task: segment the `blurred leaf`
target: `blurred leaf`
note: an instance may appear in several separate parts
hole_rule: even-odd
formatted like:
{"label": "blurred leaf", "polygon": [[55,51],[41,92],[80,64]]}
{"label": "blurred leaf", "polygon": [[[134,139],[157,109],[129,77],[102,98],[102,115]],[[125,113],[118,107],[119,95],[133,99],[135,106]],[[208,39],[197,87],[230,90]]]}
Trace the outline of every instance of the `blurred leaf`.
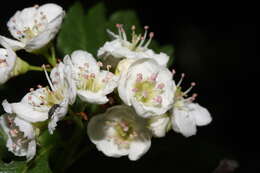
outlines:
{"label": "blurred leaf", "polygon": [[84,15],[84,11],[82,5],[79,3],[75,3],[68,11],[63,24],[61,28],[60,34],[58,36],[58,40],[57,45],[58,49],[62,54],[63,56],[67,54],[71,54],[74,50],[81,49],[85,50],[92,53],[92,54],[96,54],[97,49],[104,43],[106,38],[105,27],[106,22],[105,15],[105,8],[103,3],[99,3],[95,6],[90,9],[86,15]]}
{"label": "blurred leaf", "polygon": [[8,163],[4,163],[1,159],[0,162],[0,173],[22,173],[23,171],[26,167],[26,162],[22,161],[14,161],[10,163],[6,164]]}

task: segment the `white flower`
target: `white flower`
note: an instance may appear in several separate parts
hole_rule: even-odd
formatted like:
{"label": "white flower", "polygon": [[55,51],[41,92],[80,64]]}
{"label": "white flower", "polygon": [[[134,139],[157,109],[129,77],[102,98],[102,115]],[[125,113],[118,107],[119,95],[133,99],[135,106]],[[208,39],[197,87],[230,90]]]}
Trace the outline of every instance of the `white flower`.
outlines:
{"label": "white flower", "polygon": [[112,73],[108,71],[104,70],[100,70],[100,63],[96,61],[92,55],[85,51],[77,50],[72,53],[71,58],[67,55],[64,59],[64,63],[69,67],[70,67],[72,74],[72,76],[76,84],[78,96],[84,101],[91,103],[103,104],[109,101],[108,100],[107,95],[112,92],[117,87],[117,83],[118,77],[116,76]]}
{"label": "white flower", "polygon": [[176,106],[175,106],[173,110],[172,125],[174,131],[180,133],[186,137],[189,137],[196,134],[197,128],[196,130],[196,126],[204,126],[208,124],[212,121],[212,119],[208,110],[196,103],[187,103],[180,107]]}
{"label": "white flower", "polygon": [[183,79],[184,75],[183,73],[181,80],[178,82],[177,86],[178,90],[177,88],[175,95],[175,100],[172,112],[171,120],[172,122],[172,126],[174,131],[180,133],[186,137],[189,137],[196,134],[197,130],[196,126],[204,126],[208,124],[212,121],[212,118],[208,110],[197,103],[193,103],[197,95],[198,94],[193,94],[191,97],[185,98],[190,90],[195,86],[195,82],[191,83],[191,87],[185,91],[183,92],[181,91],[181,87],[179,87]]}
{"label": "white flower", "polygon": [[151,138],[149,130],[145,126],[145,122],[142,118],[137,116],[135,112],[129,107],[120,105],[121,106],[115,106],[108,109],[106,113],[94,116],[90,121],[88,125],[88,134],[92,142],[96,145],[97,149],[101,151],[106,155],[110,157],[119,157],[123,156],[128,155],[130,160],[137,160],[144,154],[149,150],[151,143],[150,137]]}
{"label": "white flower", "polygon": [[58,66],[53,69],[51,73],[51,78],[50,80],[46,71],[45,71],[47,79],[50,85],[51,89],[47,87],[36,89],[38,90],[33,90],[26,94],[21,101],[21,102],[9,104],[6,100],[2,103],[4,108],[7,113],[14,113],[21,118],[29,122],[39,122],[44,121],[50,118],[49,125],[48,125],[51,135],[55,129],[57,121],[63,118],[66,114],[68,110],[68,105],[74,103],[76,94],[75,87],[70,77],[70,72],[65,70],[65,65],[59,62]]}
{"label": "white flower", "polygon": [[0,128],[2,128],[8,138],[7,139],[6,145],[9,151],[11,151],[14,155],[19,156],[26,156],[27,160],[28,161],[32,159],[35,155],[36,153],[36,149],[35,132],[33,126],[29,123],[19,118],[14,114],[3,114],[0,118]]}
{"label": "white flower", "polygon": [[175,89],[175,84],[172,78],[172,73],[166,68],[157,64],[155,60],[149,59],[140,59],[131,64],[127,71],[122,73],[119,81],[118,92],[120,97],[124,102],[126,104],[130,106],[132,105],[135,109],[138,115],[146,118],[152,116],[161,115],[168,111],[173,105],[173,101]]}
{"label": "white flower", "polygon": [[153,36],[153,35],[152,31],[149,35],[150,36],[149,40],[145,43],[145,42],[147,35],[147,31],[148,27],[146,25],[145,30],[145,32],[143,36],[135,34],[135,29],[133,26],[132,40],[130,43],[127,39],[126,34],[122,26],[123,25],[118,24],[117,26],[119,31],[119,35],[114,34],[110,31],[108,31],[110,35],[111,35],[115,38],[113,41],[107,42],[98,50],[98,57],[101,57],[105,59],[108,58],[112,57],[118,59],[127,58],[131,59],[150,58],[155,60],[159,64],[163,66],[166,66],[168,62],[169,58],[169,56],[164,53],[160,53],[158,54],[156,53],[152,50],[147,48],[150,43]]}
{"label": "white flower", "polygon": [[13,76],[12,73],[15,66],[15,63],[17,58],[15,53],[9,48],[6,49],[0,48],[0,85],[4,83],[10,78]]}
{"label": "white flower", "polygon": [[13,37],[18,40],[14,40],[1,36],[0,35],[0,39],[4,40],[15,50],[25,49],[26,51],[31,52],[39,49],[43,47],[49,43],[55,36],[59,30],[65,13],[61,7],[56,4],[50,3],[41,6],[37,6],[26,8],[21,11],[17,11],[13,17],[8,21],[7,25],[10,32]]}
{"label": "white flower", "polygon": [[154,137],[163,137],[167,134],[166,133],[168,130],[170,123],[170,117],[166,114],[162,114],[164,115],[160,115],[152,117],[148,119],[148,125],[150,126],[148,126],[152,133]]}

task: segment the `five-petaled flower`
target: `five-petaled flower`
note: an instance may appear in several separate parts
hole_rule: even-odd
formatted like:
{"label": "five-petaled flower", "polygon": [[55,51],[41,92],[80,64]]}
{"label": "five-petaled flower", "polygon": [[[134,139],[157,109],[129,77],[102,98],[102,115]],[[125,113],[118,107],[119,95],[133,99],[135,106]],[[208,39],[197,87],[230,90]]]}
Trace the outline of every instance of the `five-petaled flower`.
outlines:
{"label": "five-petaled flower", "polygon": [[116,106],[110,108],[103,114],[97,115],[91,119],[88,125],[88,134],[91,141],[96,145],[97,149],[101,151],[106,155],[110,157],[119,157],[123,156],[128,155],[130,160],[137,160],[144,154],[148,151],[151,145],[151,135],[148,129],[146,128],[144,119],[136,115],[135,111],[131,108],[124,105]]}
{"label": "five-petaled flower", "polygon": [[11,19],[7,23],[8,28],[11,34],[16,40],[10,39],[0,35],[0,39],[6,41],[10,45],[13,50],[17,50],[24,49],[29,52],[35,51],[43,47],[49,43],[55,36],[59,30],[65,13],[62,8],[56,4],[49,3],[41,6],[36,5],[36,6],[23,9],[22,11],[17,11]]}

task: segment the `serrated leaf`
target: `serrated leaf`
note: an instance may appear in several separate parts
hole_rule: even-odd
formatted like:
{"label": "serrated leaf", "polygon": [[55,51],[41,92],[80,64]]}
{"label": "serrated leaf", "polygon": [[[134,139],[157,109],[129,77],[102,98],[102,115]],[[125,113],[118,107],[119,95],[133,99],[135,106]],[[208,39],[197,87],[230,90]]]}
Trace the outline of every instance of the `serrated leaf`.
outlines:
{"label": "serrated leaf", "polygon": [[63,55],[70,54],[75,50],[81,49],[89,52],[95,55],[99,47],[104,43],[106,37],[105,26],[106,28],[105,8],[103,3],[99,3],[90,9],[85,16],[83,8],[80,3],[75,3],[68,11],[63,24],[61,28],[60,34],[58,36],[57,45],[58,49]]}

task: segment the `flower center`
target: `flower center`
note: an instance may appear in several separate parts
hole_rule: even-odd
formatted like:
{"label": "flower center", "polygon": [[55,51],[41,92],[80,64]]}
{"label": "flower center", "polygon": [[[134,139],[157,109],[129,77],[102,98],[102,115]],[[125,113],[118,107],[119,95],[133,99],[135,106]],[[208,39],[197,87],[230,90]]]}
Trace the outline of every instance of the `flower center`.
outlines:
{"label": "flower center", "polygon": [[144,80],[142,76],[142,74],[138,73],[140,74],[137,74],[136,82],[132,90],[134,93],[134,95],[135,99],[142,103],[146,106],[161,106],[162,101],[162,97],[160,96],[163,92],[164,85],[163,83],[159,83],[159,84],[156,82],[157,74],[152,74],[148,79]]}
{"label": "flower center", "polygon": [[25,27],[21,30],[18,30],[16,26],[16,21],[14,18],[12,21],[14,24],[12,28],[14,31],[15,29],[17,36],[18,34],[18,39],[22,41],[22,42],[26,42],[32,39],[38,35],[40,33],[44,31],[48,22],[47,19],[46,15],[42,12],[40,12],[40,16],[36,19],[33,21],[33,25],[29,27]]}

